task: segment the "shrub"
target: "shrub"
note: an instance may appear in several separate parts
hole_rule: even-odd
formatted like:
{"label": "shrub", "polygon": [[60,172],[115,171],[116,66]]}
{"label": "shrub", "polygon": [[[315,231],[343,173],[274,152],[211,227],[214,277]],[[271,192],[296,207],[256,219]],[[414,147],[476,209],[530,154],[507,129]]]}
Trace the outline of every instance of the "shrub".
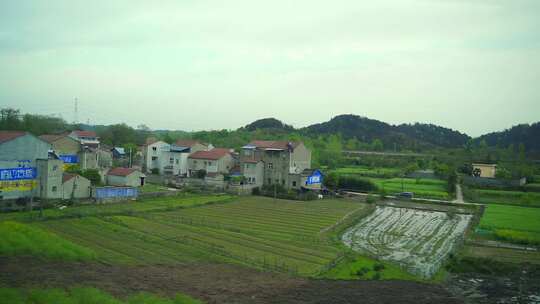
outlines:
{"label": "shrub", "polygon": [[90,180],[92,185],[100,185],[102,184],[101,179],[101,177],[98,170],[96,169],[90,169],[82,171],[80,175]]}
{"label": "shrub", "polygon": [[375,265],[374,263],[373,270],[377,272],[384,270],[385,268],[384,264],[380,263],[376,263]]}
{"label": "shrub", "polygon": [[261,193],[261,191],[259,187],[254,187],[252,190],[252,195],[260,195]]}
{"label": "shrub", "polygon": [[207,174],[206,170],[202,169],[197,171],[196,172],[195,177],[197,178],[201,178],[201,179],[205,178],[206,174]]}
{"label": "shrub", "polygon": [[361,191],[369,192],[376,191],[377,187],[372,181],[365,179],[352,177],[350,176],[342,176],[339,180],[339,188],[346,189]]}

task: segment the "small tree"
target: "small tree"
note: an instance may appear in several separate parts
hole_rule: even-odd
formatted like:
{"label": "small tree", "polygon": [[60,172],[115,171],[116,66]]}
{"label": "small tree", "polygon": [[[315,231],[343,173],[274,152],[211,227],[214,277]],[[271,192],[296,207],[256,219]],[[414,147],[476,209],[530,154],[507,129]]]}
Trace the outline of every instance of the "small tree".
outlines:
{"label": "small tree", "polygon": [[336,190],[338,188],[339,182],[339,175],[335,172],[331,172],[324,178],[323,182],[324,186],[325,186],[330,189]]}
{"label": "small tree", "polygon": [[101,179],[101,177],[98,170],[96,169],[87,169],[87,170],[82,171],[80,175],[90,180],[92,185],[100,185],[102,184]]}

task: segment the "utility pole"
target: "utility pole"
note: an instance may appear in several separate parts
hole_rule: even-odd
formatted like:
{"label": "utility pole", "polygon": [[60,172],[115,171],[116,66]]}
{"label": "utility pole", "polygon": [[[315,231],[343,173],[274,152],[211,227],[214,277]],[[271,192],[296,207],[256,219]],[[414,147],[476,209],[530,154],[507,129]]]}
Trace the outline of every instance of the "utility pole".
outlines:
{"label": "utility pole", "polygon": [[132,149],[130,146],[129,153],[129,168],[133,167],[132,166]]}

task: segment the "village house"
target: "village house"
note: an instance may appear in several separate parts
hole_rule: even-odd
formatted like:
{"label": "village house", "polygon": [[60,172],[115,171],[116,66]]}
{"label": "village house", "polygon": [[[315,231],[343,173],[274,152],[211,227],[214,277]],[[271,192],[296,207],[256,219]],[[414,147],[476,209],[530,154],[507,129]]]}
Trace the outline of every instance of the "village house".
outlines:
{"label": "village house", "polygon": [[0,131],[0,200],[14,200],[33,197],[39,194],[38,189],[38,179],[37,160],[42,159],[47,160],[50,148],[50,144],[27,132],[19,131]]}
{"label": "village house", "polygon": [[75,139],[80,142],[83,146],[94,148],[99,148],[100,143],[99,138],[95,132],[91,131],[75,130],[67,135]]}
{"label": "village house", "polygon": [[231,149],[223,148],[213,148],[212,150],[206,151],[198,151],[188,156],[188,176],[192,177],[197,175],[197,171],[198,172],[204,171],[208,177],[212,177],[217,175],[221,175],[228,174],[230,170],[234,167],[234,161]]}
{"label": "village house", "polygon": [[306,169],[310,169],[311,165],[311,151],[301,142],[273,141],[253,141],[243,147],[240,156],[240,167],[247,183],[255,185],[268,185],[279,184],[288,189],[299,189],[304,187],[302,176]]}
{"label": "village house", "polygon": [[[99,145],[89,144],[87,139],[81,139],[71,135],[75,132],[89,132],[87,131],[74,131],[70,133],[56,134],[45,134],[38,137],[46,141],[51,144],[53,152],[59,156],[63,161],[65,165],[64,168],[65,169],[72,165],[78,165],[82,170],[110,167],[109,162],[104,162],[107,158],[107,152],[101,150]],[[103,160],[99,159],[103,156]]]}
{"label": "village house", "polygon": [[63,173],[62,178],[62,197],[64,200],[79,199],[83,199],[91,197],[91,181],[84,177],[77,174]]}
{"label": "village house", "polygon": [[122,186],[137,187],[144,186],[146,176],[143,173],[136,169],[130,168],[126,168],[118,167],[110,170],[106,175],[107,185],[114,186]]}
{"label": "village house", "polygon": [[112,155],[114,159],[122,159],[126,157],[126,153],[124,148],[122,147],[115,147],[111,149]]}
{"label": "village house", "polygon": [[143,148],[143,171],[150,172],[157,169],[159,174],[166,175],[183,176],[187,176],[188,172],[188,156],[193,153],[200,151],[206,151],[214,147],[210,144],[205,144],[195,140],[177,140],[174,145],[162,141],[154,140],[147,143]]}

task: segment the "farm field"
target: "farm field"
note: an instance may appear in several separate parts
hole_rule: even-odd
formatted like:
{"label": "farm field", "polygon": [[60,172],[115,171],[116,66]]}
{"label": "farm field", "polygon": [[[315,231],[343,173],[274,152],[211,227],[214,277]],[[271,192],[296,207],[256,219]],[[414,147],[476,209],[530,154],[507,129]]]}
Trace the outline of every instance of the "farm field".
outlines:
{"label": "farm field", "polygon": [[125,299],[119,299],[105,292],[95,288],[85,287],[77,287],[66,290],[58,288],[37,289],[23,290],[25,289],[0,287],[0,299],[2,303],[19,304],[32,304],[36,303],[43,304],[81,303],[88,304],[176,304],[202,304],[203,302],[194,299],[185,295],[181,294],[176,295],[173,299],[163,297],[148,293],[142,292],[134,294]]}
{"label": "farm field", "polygon": [[347,167],[338,168],[332,171],[340,175],[354,175],[359,176],[370,177],[389,178],[397,176],[403,171],[398,168],[389,168],[381,167],[371,168],[363,166],[351,166]]}
{"label": "farm field", "polygon": [[540,192],[534,192],[511,191],[503,190],[479,189],[469,189],[469,193],[467,199],[472,201],[476,203],[491,204],[501,204],[523,206],[540,207]]}
{"label": "farm field", "polygon": [[447,186],[447,182],[442,180],[430,179],[395,178],[388,179],[374,178],[367,178],[375,183],[378,188],[387,192],[390,194],[405,191],[410,192],[414,192],[415,197],[419,197],[435,199],[450,199],[449,194],[446,188]]}
{"label": "farm field", "polygon": [[[231,199],[231,196],[225,195],[208,195],[204,196],[200,195],[185,194],[181,194],[177,196],[154,198],[144,199],[140,199],[136,201],[132,201],[104,204],[94,204],[82,205],[74,207],[68,207],[62,210],[58,209],[44,209],[42,219],[48,219],[92,216],[121,214],[165,210],[190,207],[207,204],[225,202]],[[29,221],[37,219],[39,215],[39,210],[35,210],[31,212],[16,212],[0,214],[0,222],[4,220],[16,220]]]}
{"label": "farm field", "polygon": [[[241,197],[224,204],[215,204],[175,210],[162,210],[150,209],[146,212],[119,214],[98,217],[92,216],[38,222],[31,224],[52,231],[65,238],[93,250],[99,259],[108,263],[143,264],[171,264],[199,262],[221,262],[244,265],[256,268],[296,273],[303,275],[316,275],[337,257],[341,248],[320,235],[322,230],[333,225],[347,214],[367,206],[361,203],[343,200],[326,200],[305,202],[278,200],[261,197]],[[215,201],[215,197],[198,197],[202,201]]]}
{"label": "farm field", "polygon": [[482,231],[487,231],[489,236],[502,240],[519,244],[540,245],[540,208],[492,204],[487,206],[484,214],[480,222],[478,236],[486,235]]}
{"label": "farm field", "polygon": [[356,225],[348,230],[342,237],[344,243],[355,251],[399,264],[410,272],[425,278],[429,278],[435,275],[455,245],[462,237],[473,215],[456,214],[450,215],[443,212],[428,211],[412,209],[389,207],[376,207],[375,212],[363,219]]}

